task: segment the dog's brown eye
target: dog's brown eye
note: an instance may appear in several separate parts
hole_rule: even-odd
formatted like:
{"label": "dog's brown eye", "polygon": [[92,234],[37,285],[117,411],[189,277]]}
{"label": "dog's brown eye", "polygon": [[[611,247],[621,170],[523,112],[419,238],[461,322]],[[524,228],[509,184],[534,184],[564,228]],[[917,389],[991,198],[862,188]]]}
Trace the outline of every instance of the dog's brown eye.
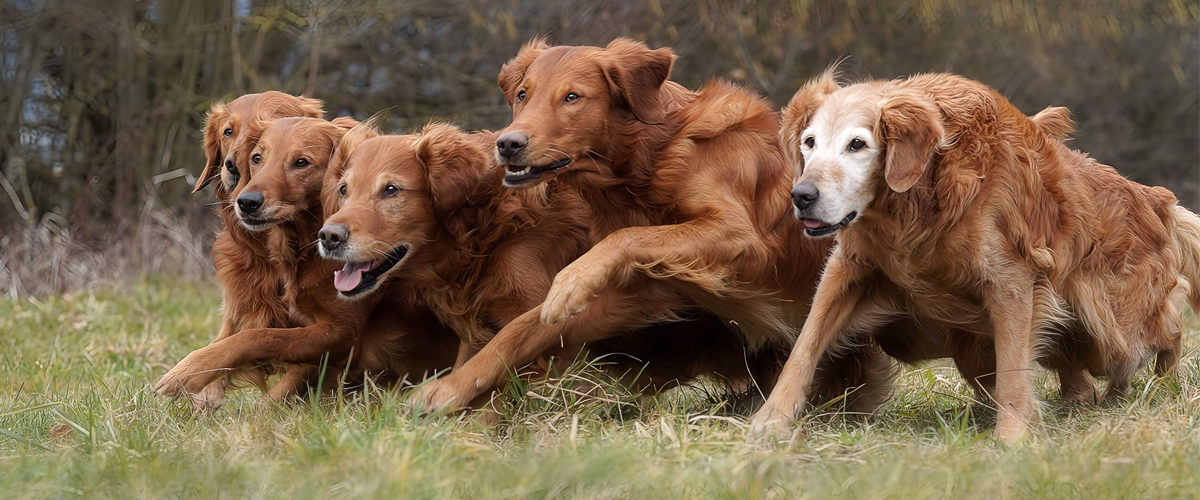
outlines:
{"label": "dog's brown eye", "polygon": [[380,196],[385,198],[389,197],[393,197],[397,195],[401,190],[399,187],[393,184],[387,184],[381,192]]}
{"label": "dog's brown eye", "polygon": [[345,184],[341,184],[339,188],[339,195],[344,198],[346,195],[347,191],[347,187]]}
{"label": "dog's brown eye", "polygon": [[521,102],[525,99],[526,95],[526,91],[522,90],[517,93],[517,102]]}
{"label": "dog's brown eye", "polygon": [[293,167],[299,169],[307,167],[310,163],[307,159],[303,158],[300,158],[296,160]]}
{"label": "dog's brown eye", "polygon": [[865,141],[860,138],[855,138],[850,141],[848,146],[848,150],[852,152],[856,152],[866,147]]}
{"label": "dog's brown eye", "polygon": [[227,128],[223,131],[223,135],[226,137],[230,137],[234,134],[232,133],[234,132],[232,128]]}
{"label": "dog's brown eye", "polygon": [[573,93],[568,93],[564,98],[564,102],[566,103],[570,103],[574,102],[578,100],[580,96],[578,94],[571,92]]}
{"label": "dog's brown eye", "polygon": [[252,155],[251,160],[253,164],[257,165],[261,162],[262,158],[262,156],[261,155],[256,153],[256,154]]}
{"label": "dog's brown eye", "polygon": [[804,141],[804,145],[809,148],[811,148],[815,147],[815,138],[811,136],[807,137]]}

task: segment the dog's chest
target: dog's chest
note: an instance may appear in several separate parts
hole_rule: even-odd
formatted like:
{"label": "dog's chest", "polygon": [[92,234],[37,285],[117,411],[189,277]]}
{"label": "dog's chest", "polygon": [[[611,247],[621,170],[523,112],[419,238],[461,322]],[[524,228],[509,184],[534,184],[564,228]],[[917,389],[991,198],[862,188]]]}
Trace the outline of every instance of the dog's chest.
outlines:
{"label": "dog's chest", "polygon": [[969,270],[944,262],[938,262],[936,266],[905,259],[892,259],[880,268],[889,285],[880,288],[882,293],[891,297],[903,312],[926,319],[965,328],[982,330],[986,329],[987,313],[982,303],[977,279],[973,279]]}

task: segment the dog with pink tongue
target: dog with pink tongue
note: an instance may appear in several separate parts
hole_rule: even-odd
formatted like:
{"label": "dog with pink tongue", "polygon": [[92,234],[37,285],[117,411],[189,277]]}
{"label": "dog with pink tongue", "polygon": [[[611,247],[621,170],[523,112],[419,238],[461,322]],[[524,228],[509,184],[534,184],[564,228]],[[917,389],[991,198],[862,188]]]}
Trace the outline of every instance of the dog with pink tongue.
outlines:
{"label": "dog with pink tongue", "polygon": [[[319,374],[318,366],[327,365],[325,373],[380,374],[391,380],[417,380],[450,367],[458,353],[458,343],[426,308],[417,304],[403,282],[390,284],[372,297],[353,301],[338,299],[339,292],[360,286],[383,261],[349,264],[320,258],[315,243],[324,221],[321,195],[325,172],[347,130],[358,123],[344,118],[331,122],[315,118],[289,118],[273,121],[263,132],[252,155],[253,177],[236,195],[235,215],[245,229],[265,234],[266,251],[284,284],[280,292],[290,314],[291,328],[263,328],[246,330],[192,352],[161,379],[155,388],[160,394],[174,397],[196,392],[229,370],[254,365],[308,365],[313,376]],[[317,380],[301,380],[300,384],[315,384]]]}

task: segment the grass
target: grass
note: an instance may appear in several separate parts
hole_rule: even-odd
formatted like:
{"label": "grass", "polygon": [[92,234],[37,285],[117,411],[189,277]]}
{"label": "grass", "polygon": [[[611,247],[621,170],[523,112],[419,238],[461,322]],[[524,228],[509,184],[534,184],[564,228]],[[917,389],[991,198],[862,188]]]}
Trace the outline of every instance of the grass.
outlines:
{"label": "grass", "polygon": [[[155,397],[148,387],[188,350],[205,344],[217,331],[219,294],[210,286],[151,281],[42,300],[0,299],[0,498],[444,498],[911,498],[1067,498],[1076,499],[1195,498],[1200,496],[1200,355],[1188,350],[1177,376],[1157,380],[1142,372],[1128,401],[1074,407],[1055,400],[1054,377],[1039,371],[1039,391],[1046,403],[1038,429],[1024,445],[1007,449],[990,436],[995,413],[971,400],[971,392],[953,369],[939,363],[905,370],[896,397],[869,418],[847,418],[830,412],[812,417],[798,440],[766,447],[748,441],[743,420],[729,417],[706,388],[681,389],[653,398],[637,398],[601,382],[605,396],[584,399],[570,391],[599,377],[594,370],[573,371],[574,385],[554,379],[511,390],[535,396],[502,399],[503,423],[490,429],[468,419],[415,417],[396,394],[378,389],[286,406],[265,405],[253,390],[241,390],[214,414],[193,414],[182,402]],[[1189,317],[1185,346],[1197,346],[1198,320]]]}

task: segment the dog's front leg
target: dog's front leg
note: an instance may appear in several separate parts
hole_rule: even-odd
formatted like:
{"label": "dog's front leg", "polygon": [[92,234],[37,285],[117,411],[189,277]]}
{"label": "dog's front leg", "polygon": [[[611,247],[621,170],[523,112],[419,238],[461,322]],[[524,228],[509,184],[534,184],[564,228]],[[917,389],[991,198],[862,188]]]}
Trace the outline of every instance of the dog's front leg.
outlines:
{"label": "dog's front leg", "polygon": [[831,258],[818,288],[810,314],[773,390],[764,405],[751,419],[751,429],[754,434],[761,435],[770,431],[784,429],[791,425],[804,408],[819,360],[847,329],[854,319],[864,300],[864,291],[858,281],[866,274],[866,270],[835,253]]}
{"label": "dog's front leg", "polygon": [[1011,282],[1017,280],[1007,280],[999,283],[989,283],[985,290],[989,314],[994,329],[996,349],[996,388],[994,398],[998,406],[997,433],[1001,441],[1011,444],[1021,441],[1030,424],[1036,419],[1036,405],[1032,380],[1033,352],[1032,348],[1033,286],[1031,282]]}
{"label": "dog's front leg", "polygon": [[673,225],[631,227],[621,229],[611,234],[557,274],[542,306],[542,320],[548,324],[557,323],[583,311],[602,289],[610,285],[621,288],[639,267],[692,282],[711,293],[724,292],[725,280],[738,277],[727,275],[732,262],[764,264],[768,254],[765,244],[748,229],[753,226],[748,222],[715,217],[707,217]]}
{"label": "dog's front leg", "polygon": [[192,352],[160,379],[155,388],[160,395],[175,396],[195,393],[231,370],[256,362],[316,364],[327,352],[338,356],[348,353],[351,339],[347,333],[357,330],[326,322],[319,322],[309,326],[298,328],[266,328],[247,330]]}
{"label": "dog's front leg", "polygon": [[543,306],[539,306],[524,313],[505,326],[476,354],[460,368],[441,378],[427,382],[416,389],[409,399],[410,404],[427,413],[433,413],[466,407],[471,400],[500,384],[509,375],[525,367],[539,356],[552,352],[562,352],[571,346],[576,346],[621,334],[660,321],[677,311],[673,298],[658,297],[649,293],[638,293],[606,288],[595,299],[596,304],[580,314],[560,323],[549,325],[541,321]]}

